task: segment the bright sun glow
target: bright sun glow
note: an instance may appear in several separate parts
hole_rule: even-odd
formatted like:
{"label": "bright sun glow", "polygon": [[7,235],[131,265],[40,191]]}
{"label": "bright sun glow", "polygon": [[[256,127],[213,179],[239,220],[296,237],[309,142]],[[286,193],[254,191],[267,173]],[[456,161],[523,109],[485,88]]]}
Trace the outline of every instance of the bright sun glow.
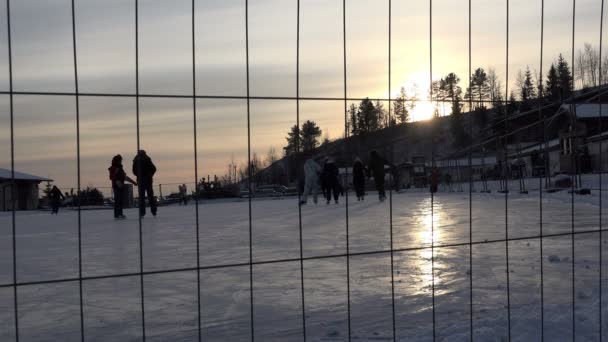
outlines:
{"label": "bright sun glow", "polygon": [[[410,112],[410,121],[418,121],[431,119],[433,117],[434,105],[428,101],[428,91],[430,83],[428,73],[422,72],[416,72],[405,75],[405,77],[408,81],[400,85],[405,89],[407,98],[414,97],[418,99],[414,107]],[[395,94],[396,97],[399,94]]]}
{"label": "bright sun glow", "polygon": [[429,101],[424,100],[419,102],[418,102],[410,114],[410,120],[413,121],[418,121],[431,119],[433,115],[434,107]]}

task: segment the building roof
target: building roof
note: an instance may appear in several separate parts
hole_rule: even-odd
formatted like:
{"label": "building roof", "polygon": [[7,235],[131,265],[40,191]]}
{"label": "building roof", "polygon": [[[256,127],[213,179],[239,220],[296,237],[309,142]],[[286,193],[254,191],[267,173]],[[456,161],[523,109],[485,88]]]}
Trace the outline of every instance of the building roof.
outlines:
{"label": "building roof", "polygon": [[[15,171],[14,176],[15,180],[22,181],[35,181],[39,182],[46,181],[54,181],[51,179],[37,176],[24,173]],[[0,168],[0,181],[5,180],[11,180],[12,178],[11,170],[7,169]]]}
{"label": "building roof", "polygon": [[[606,103],[598,104],[600,103],[585,103],[581,104],[576,104],[576,117],[584,119],[587,118],[599,118],[600,116],[608,118],[608,104]],[[566,110],[571,111],[571,104],[563,104],[562,107]]]}

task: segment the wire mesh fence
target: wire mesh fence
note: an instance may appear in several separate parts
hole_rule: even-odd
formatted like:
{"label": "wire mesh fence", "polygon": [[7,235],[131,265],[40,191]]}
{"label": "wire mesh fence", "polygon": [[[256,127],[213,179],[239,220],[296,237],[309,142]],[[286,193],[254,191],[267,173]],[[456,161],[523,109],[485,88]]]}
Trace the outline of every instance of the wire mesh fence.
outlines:
{"label": "wire mesh fence", "polygon": [[[604,244],[602,175],[605,167],[603,98],[606,91],[602,47],[604,1],[579,4],[587,11],[592,4],[600,14],[592,36],[596,35],[600,51],[576,55],[576,19],[586,21],[589,13],[578,14],[576,0],[545,8],[545,0],[537,1],[538,69],[509,80],[512,49],[531,48],[528,40],[510,38],[514,23],[521,24],[510,1],[490,4],[504,23],[504,83],[490,83],[484,69],[473,69],[473,15],[485,7],[470,0],[457,4],[466,22],[467,69],[466,92],[459,87],[460,80],[453,72],[439,79],[433,66],[448,53],[438,45],[447,29],[435,19],[437,10],[450,5],[430,0],[418,12],[427,31],[428,70],[420,71],[428,94],[408,96],[395,93],[395,28],[402,24],[395,8],[404,9],[404,1],[388,0],[365,8],[384,12],[380,37],[385,43],[384,95],[371,100],[361,95],[360,78],[349,82],[349,62],[361,57],[357,35],[372,28],[357,22],[356,1],[321,4],[322,12],[330,12],[334,37],[326,55],[333,57],[336,88],[314,93],[303,86],[302,59],[313,60],[301,35],[308,1],[294,0],[290,13],[277,12],[287,33],[257,46],[250,45],[252,21],[261,28],[271,16],[250,15],[262,2],[241,0],[229,25],[212,18],[219,3],[202,5],[199,0],[181,3],[178,38],[191,55],[172,54],[169,43],[165,57],[189,65],[180,82],[173,82],[160,93],[142,82],[157,66],[140,52],[164,37],[162,32],[142,30],[167,23],[151,22],[144,15],[161,4],[136,0],[121,9],[125,21],[133,24],[133,37],[120,36],[134,52],[133,91],[81,91],[81,60],[92,39],[78,29],[100,9],[78,15],[78,0],[69,2],[68,49],[73,76],[72,85],[46,86],[33,77],[29,89],[15,86],[14,34],[24,25],[11,20],[17,2],[6,0],[7,89],[0,92],[7,100],[7,142],[10,147],[10,177],[0,178],[4,205],[11,215],[1,218],[11,226],[1,236],[9,254],[0,286],[6,317],[6,340],[125,338],[112,327],[144,340],[173,334],[186,340],[328,340],[377,339],[402,340],[471,339],[605,339],[603,249]],[[129,112],[130,127],[113,133],[132,137],[127,145],[112,144],[112,148],[172,155],[163,165],[178,172],[154,186],[161,207],[159,218],[145,217],[145,202],[130,199],[142,214],[128,226],[113,226],[95,213],[102,207],[112,208],[112,187],[101,185],[101,176],[91,177],[96,186],[84,179],[98,155],[97,129]],[[19,164],[31,169],[31,145],[44,145],[57,136],[29,134],[26,123],[40,120],[50,130],[72,129],[73,150],[62,157],[74,166],[69,177],[76,185],[61,186],[75,211],[55,223],[20,214],[22,180],[16,171]],[[237,24],[242,29],[238,54],[218,59],[243,58],[243,84],[219,90],[201,81],[198,68],[213,51],[196,47],[203,40],[232,35]],[[558,41],[571,50],[570,68],[561,54],[547,73],[545,50],[545,13],[567,13],[571,39],[561,35]],[[305,169],[309,159],[330,163],[324,158],[335,159],[334,184],[322,178],[322,199],[332,211],[312,207]],[[245,165],[237,165],[232,154],[227,176],[218,177],[203,170],[214,155],[204,148],[232,140]],[[294,94],[279,88],[273,96],[254,90],[267,62],[295,68],[286,73]],[[291,128],[282,158],[271,152],[263,164],[258,153],[277,132],[267,127],[272,120]],[[54,101],[74,127],[56,127],[32,107],[35,102],[48,105]],[[341,132],[319,144],[303,133],[314,120]],[[41,328],[35,315],[63,314],[62,321],[78,322],[78,327],[56,323]],[[355,159],[369,160],[368,174],[358,191]],[[101,325],[118,311],[129,317],[128,325]],[[279,51],[268,59],[252,67],[251,54],[269,50]],[[362,204],[366,193],[378,195],[379,205]],[[181,313],[183,329],[171,324]],[[219,101],[229,106],[227,113],[217,110]],[[97,107],[117,109],[105,116]],[[330,109],[315,115],[321,102]],[[294,55],[284,54],[286,44],[294,48]],[[72,311],[57,308],[69,300]],[[36,190],[44,198],[50,190]]]}

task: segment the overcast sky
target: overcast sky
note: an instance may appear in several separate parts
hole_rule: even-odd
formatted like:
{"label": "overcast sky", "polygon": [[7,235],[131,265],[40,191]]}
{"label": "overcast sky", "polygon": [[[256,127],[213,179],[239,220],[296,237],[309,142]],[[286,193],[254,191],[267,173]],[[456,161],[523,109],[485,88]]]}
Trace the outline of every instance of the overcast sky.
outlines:
{"label": "overcast sky", "polygon": [[[70,1],[11,0],[14,90],[19,91],[74,92],[74,78]],[[115,0],[76,0],[79,91],[91,93],[135,93],[135,1]],[[17,170],[55,179],[64,188],[76,187],[76,133],[74,96],[15,96],[15,165]],[[140,94],[192,95],[192,36],[190,0],[139,0],[139,48]],[[196,0],[196,95],[246,96],[245,0]],[[253,96],[296,96],[296,0],[249,0],[249,23],[250,91]],[[307,97],[343,97],[343,61],[342,0],[301,0],[300,39],[300,95]],[[347,91],[349,97],[388,97],[388,0],[346,0]],[[82,185],[108,186],[107,168],[112,155],[122,153],[129,167],[136,148],[135,98],[80,97]],[[190,182],[194,180],[192,99],[142,98],[140,102],[141,143],[159,166],[158,182]],[[198,103],[198,146],[200,175],[223,174],[232,155],[240,163],[247,155],[246,101],[235,99],[200,99]],[[391,96],[395,95],[401,85],[410,88],[415,82],[425,93],[429,80],[429,1],[392,0],[392,53]],[[433,79],[454,71],[459,75],[464,89],[468,80],[468,0],[433,0]],[[472,67],[494,67],[504,82],[506,73],[506,1],[472,0]],[[541,1],[510,0],[509,82],[511,87],[518,69],[540,70],[540,31]],[[264,154],[272,145],[281,153],[287,131],[296,121],[296,102],[282,100],[257,100],[251,102],[251,139],[253,151]],[[570,61],[572,38],[572,0],[545,0],[544,72],[561,51]],[[344,135],[343,101],[300,101],[300,120],[315,120],[332,140]],[[575,45],[577,50],[586,42],[599,46],[601,0],[577,0]],[[8,96],[0,94],[0,167],[10,167]],[[0,9],[0,90],[8,91],[8,65],[6,8],[3,4]]]}

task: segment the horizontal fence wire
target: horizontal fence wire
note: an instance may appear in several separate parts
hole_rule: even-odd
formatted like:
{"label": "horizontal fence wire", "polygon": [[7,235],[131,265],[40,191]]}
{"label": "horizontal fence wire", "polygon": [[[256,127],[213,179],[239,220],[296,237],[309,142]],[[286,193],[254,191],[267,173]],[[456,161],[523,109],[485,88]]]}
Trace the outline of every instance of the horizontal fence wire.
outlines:
{"label": "horizontal fence wire", "polygon": [[[94,276],[83,276],[82,280],[92,280],[122,277],[129,277],[143,275],[150,275],[183,272],[189,271],[223,269],[237,267],[243,267],[287,263],[303,261],[311,261],[362,256],[409,252],[414,251],[422,251],[434,249],[489,245],[500,243],[554,238],[597,234],[607,231],[608,229],[594,229],[590,230],[582,230],[573,232],[558,233],[539,235],[533,235],[517,237],[510,237],[509,240],[501,239],[485,239],[481,241],[464,242],[460,243],[440,244],[412,247],[405,248],[387,249],[369,251],[331,254],[298,258],[286,258],[247,262],[224,264],[217,264],[198,267],[172,268],[161,270],[138,272],[132,272],[113,274]],[[34,281],[0,284],[0,288],[4,288],[16,286],[26,286],[69,282],[78,281],[79,277],[68,277],[57,279]]]}
{"label": "horizontal fence wire", "polygon": [[[431,251],[431,288],[433,341],[437,338],[435,266],[436,250],[443,248],[468,247],[469,320],[470,340],[474,338],[473,246],[504,244],[506,275],[508,341],[512,338],[509,242],[538,240],[540,245],[540,260],[541,340],[545,335],[545,308],[543,252],[543,240],[548,238],[571,237],[572,337],[576,339],[576,305],[575,236],[599,234],[599,338],[602,339],[602,284],[603,233],[607,230],[602,228],[602,184],[601,151],[600,156],[599,187],[591,189],[599,192],[599,229],[575,230],[574,194],[576,189],[573,181],[571,199],[571,227],[570,232],[547,234],[543,231],[547,223],[543,221],[543,176],[538,176],[539,204],[539,234],[516,237],[509,236],[509,215],[505,215],[504,239],[473,240],[473,167],[472,162],[474,150],[502,141],[523,131],[536,127],[542,128],[542,151],[548,155],[547,123],[560,116],[560,111],[548,116],[543,112],[557,106],[543,98],[541,89],[537,106],[529,111],[538,113],[538,120],[511,130],[509,125],[519,114],[509,114],[505,105],[503,118],[494,122],[495,127],[502,124],[502,132],[479,142],[475,142],[447,157],[466,156],[469,170],[468,229],[468,242],[442,244],[436,242],[434,217],[436,208],[434,191],[430,193],[431,231],[431,244],[406,248],[394,248],[393,223],[393,199],[392,186],[389,190],[390,248],[361,252],[350,252],[349,198],[346,190],[345,223],[346,253],[339,253],[305,257],[303,253],[302,212],[298,205],[299,257],[262,260],[253,260],[253,245],[252,203],[254,199],[252,183],[253,173],[249,166],[247,179],[248,225],[248,262],[201,265],[200,236],[199,199],[199,168],[197,122],[201,121],[197,115],[197,99],[246,100],[247,142],[248,166],[252,161],[251,113],[250,104],[252,100],[283,100],[296,102],[296,126],[300,127],[300,101],[342,101],[344,105],[345,140],[349,138],[347,110],[348,102],[361,101],[366,98],[348,97],[347,68],[347,0],[342,0],[343,80],[344,97],[300,96],[300,0],[296,0],[297,51],[296,56],[296,96],[252,96],[250,88],[249,33],[249,0],[244,0],[246,95],[206,95],[196,93],[196,50],[195,27],[196,0],[191,1],[192,57],[192,94],[177,95],[140,93],[139,56],[139,2],[135,0],[135,93],[112,93],[80,92],[76,44],[77,22],[73,0],[71,5],[74,81],[74,92],[32,91],[14,90],[10,0],[6,0],[9,90],[0,93],[9,97],[11,172],[11,191],[14,196],[16,187],[15,165],[14,96],[69,96],[75,99],[77,182],[78,195],[82,189],[81,170],[80,100],[84,97],[101,97],[134,98],[135,104],[137,149],[140,150],[140,100],[148,98],[192,99],[194,182],[163,183],[159,185],[195,184],[196,267],[172,268],[150,271],[144,271],[142,217],[138,218],[139,271],[89,276],[82,274],[82,208],[80,199],[77,204],[78,230],[78,276],[44,280],[19,282],[17,276],[17,218],[13,195],[11,211],[12,257],[12,282],[0,284],[0,288],[12,288],[15,331],[15,340],[20,340],[18,287],[75,282],[79,284],[80,332],[82,342],[86,339],[84,324],[83,282],[114,278],[139,277],[142,335],[146,341],[145,276],[191,272],[197,272],[197,319],[198,341],[203,340],[202,331],[205,325],[202,319],[204,309],[201,300],[201,271],[243,267],[249,270],[250,339],[255,340],[254,281],[254,266],[299,262],[301,315],[303,340],[307,341],[307,331],[304,262],[342,258],[346,259],[346,297],[348,332],[348,340],[352,340],[351,303],[351,258],[357,256],[390,255],[392,327],[392,340],[398,340],[397,331],[394,258],[395,253],[427,250]],[[477,100],[469,96],[466,100],[471,110],[474,104],[508,104],[509,90],[509,0],[506,0],[506,37],[506,71],[505,100]],[[370,98],[379,101],[388,102],[390,122],[391,106],[398,100],[391,95],[392,1],[388,1],[388,98]],[[472,1],[468,0],[468,85],[472,86]],[[429,79],[433,85],[433,1],[429,0]],[[540,81],[542,85],[545,4],[541,1],[540,42]],[[575,52],[576,0],[572,0],[572,76],[574,80]],[[429,99],[406,99],[404,103],[451,103],[448,99],[433,97],[433,87],[429,87]],[[505,185],[507,190],[504,194],[504,212],[509,213],[509,166],[504,162]],[[435,131],[433,127],[431,143],[431,167],[436,167]],[[603,2],[600,23],[600,62],[602,56]],[[473,117],[469,115],[469,134],[473,138]],[[572,81],[572,97],[565,100],[576,101],[575,85]],[[596,96],[599,104],[607,90],[600,90]],[[602,108],[600,104],[598,124],[601,132]],[[513,157],[504,149],[504,161]],[[603,139],[600,135],[598,142],[601,150]],[[296,197],[299,202],[302,194],[299,189]],[[590,142],[577,145],[585,147]],[[300,144],[298,135],[295,146]],[[603,63],[599,63],[600,73]]]}

